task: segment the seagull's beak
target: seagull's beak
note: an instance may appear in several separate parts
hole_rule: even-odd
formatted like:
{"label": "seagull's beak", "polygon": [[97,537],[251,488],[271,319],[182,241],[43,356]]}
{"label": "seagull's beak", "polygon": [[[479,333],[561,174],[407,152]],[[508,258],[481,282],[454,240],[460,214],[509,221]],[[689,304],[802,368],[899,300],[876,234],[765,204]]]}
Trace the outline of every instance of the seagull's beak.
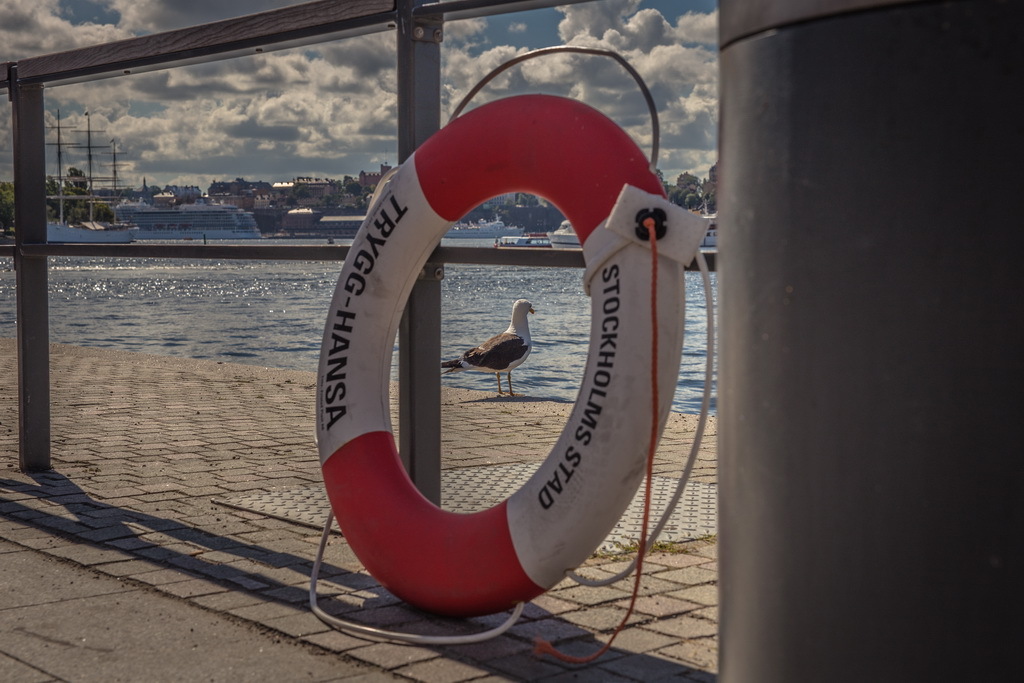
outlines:
{"label": "seagull's beak", "polygon": [[530,313],[534,313],[536,312],[534,308],[531,307],[529,310]]}

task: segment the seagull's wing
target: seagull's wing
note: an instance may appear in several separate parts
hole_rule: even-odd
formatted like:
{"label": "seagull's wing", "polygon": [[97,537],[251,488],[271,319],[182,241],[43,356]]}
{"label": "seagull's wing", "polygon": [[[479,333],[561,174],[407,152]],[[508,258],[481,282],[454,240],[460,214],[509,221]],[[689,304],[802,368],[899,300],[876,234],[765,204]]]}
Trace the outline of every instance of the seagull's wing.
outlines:
{"label": "seagull's wing", "polygon": [[520,336],[506,332],[491,338],[479,346],[463,354],[462,360],[471,366],[499,371],[503,371],[511,364],[523,357],[528,352],[528,346]]}

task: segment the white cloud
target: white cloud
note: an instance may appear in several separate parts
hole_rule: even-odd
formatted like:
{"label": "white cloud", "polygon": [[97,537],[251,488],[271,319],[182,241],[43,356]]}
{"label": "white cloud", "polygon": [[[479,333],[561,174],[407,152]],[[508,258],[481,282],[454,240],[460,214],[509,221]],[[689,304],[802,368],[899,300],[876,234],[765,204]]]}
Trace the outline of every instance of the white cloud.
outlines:
{"label": "white cloud", "polygon": [[480,38],[488,26],[487,20],[482,18],[468,19],[450,22],[445,25],[444,30],[444,39],[445,43],[460,42],[458,41],[466,42]]}
{"label": "white cloud", "polygon": [[712,47],[716,46],[718,41],[718,12],[708,13],[687,13],[679,17],[674,32],[676,39],[682,43],[697,43]]}
{"label": "white cloud", "polygon": [[[382,160],[395,161],[396,111],[395,39],[392,33],[382,33],[294,50],[81,84],[46,89],[47,111],[61,110],[68,127],[84,128],[83,111],[90,110],[93,127],[118,140],[122,173],[132,182],[206,184],[215,179],[239,176],[272,180],[302,175],[339,176],[373,168]],[[604,47],[621,53],[644,77],[656,98],[662,123],[663,168],[667,176],[687,170],[703,176],[714,161],[717,114],[717,62],[713,46],[717,15],[690,13],[672,17],[644,7],[644,0],[606,0],[560,8],[559,37],[567,43]],[[5,0],[5,15],[0,27],[1,59],[16,59],[293,4],[282,0],[224,0],[90,0],[119,19],[117,24],[74,24],[59,0]],[[477,101],[523,92],[545,92],[578,97],[614,117],[644,146],[650,145],[649,120],[634,85],[619,65],[607,59],[556,56],[514,67],[489,85]],[[515,39],[523,18],[498,31],[482,18],[447,23],[442,48],[442,121],[462,96],[488,72],[527,49]],[[9,117],[0,117],[0,178],[10,178]]]}
{"label": "white cloud", "polygon": [[220,0],[215,2],[208,0],[102,0],[103,4],[116,11],[121,15],[120,23],[123,28],[136,34],[160,32],[269,10],[301,3],[308,0]]}
{"label": "white cloud", "polygon": [[[680,172],[690,171],[702,177],[717,160],[717,99],[718,77],[717,54],[714,48],[718,14],[682,14],[673,26],[666,17],[652,9],[639,9],[640,0],[611,0],[601,3],[587,3],[561,8],[564,17],[559,26],[560,37],[568,43],[605,48],[619,53],[640,73],[654,96],[661,126],[661,155],[659,166],[670,180]],[[598,105],[619,122],[647,149],[651,143],[650,126],[646,112],[620,93],[637,92],[631,84],[613,86],[611,67],[581,60],[577,69],[577,82],[598,84],[590,90]]]}
{"label": "white cloud", "polygon": [[602,2],[593,2],[567,6],[560,9],[564,16],[558,27],[560,35],[566,44],[585,36],[600,38],[607,32],[617,30],[621,25],[623,18],[635,13],[640,4],[640,0],[606,0]]}
{"label": "white cloud", "polygon": [[0,59],[7,61],[15,61],[28,57],[62,51],[130,37],[130,33],[119,27],[108,24],[85,23],[73,24],[61,15],[60,0],[4,0],[3,14],[0,18],[0,43],[3,47]]}
{"label": "white cloud", "polygon": [[[584,3],[560,8],[559,36],[565,44],[606,49],[619,53],[640,73],[655,99],[661,126],[659,166],[669,180],[685,170],[704,177],[717,159],[717,55],[715,47],[718,13],[702,14],[686,13],[674,18],[675,23],[654,9],[642,8],[642,0],[609,0],[597,3]],[[650,116],[636,84],[619,64],[608,58],[572,55],[553,55],[526,62],[497,77],[475,100],[479,103],[521,92],[543,92],[577,98],[601,110],[622,125],[647,152],[652,144]],[[500,45],[480,52],[457,50],[444,56],[445,111],[450,111],[465,92],[491,70],[525,50]]]}

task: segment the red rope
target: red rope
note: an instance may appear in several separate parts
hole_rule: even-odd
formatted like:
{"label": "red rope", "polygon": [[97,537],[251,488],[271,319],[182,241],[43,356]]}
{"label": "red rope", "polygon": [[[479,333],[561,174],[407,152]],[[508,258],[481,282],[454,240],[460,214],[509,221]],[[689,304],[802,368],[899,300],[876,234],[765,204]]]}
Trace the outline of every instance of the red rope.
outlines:
{"label": "red rope", "polygon": [[639,543],[634,584],[628,608],[625,615],[608,640],[599,650],[589,655],[580,657],[566,654],[558,650],[548,641],[538,636],[534,642],[534,655],[548,654],[564,662],[579,664],[591,662],[608,651],[616,638],[625,627],[634,610],[639,591],[647,545],[653,465],[658,436],[658,418],[659,414],[658,395],[658,326],[657,293],[658,257],[654,218],[648,218],[643,221],[643,225],[648,231],[651,247],[651,289],[650,296],[652,333],[651,338],[651,421],[646,465],[645,492],[641,534]]}

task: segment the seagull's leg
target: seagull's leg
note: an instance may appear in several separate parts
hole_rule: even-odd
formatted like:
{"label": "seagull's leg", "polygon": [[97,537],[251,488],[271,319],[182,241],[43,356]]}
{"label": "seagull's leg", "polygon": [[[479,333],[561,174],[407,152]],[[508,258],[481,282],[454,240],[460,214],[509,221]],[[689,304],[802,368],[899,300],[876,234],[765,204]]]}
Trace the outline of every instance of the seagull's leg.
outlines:
{"label": "seagull's leg", "polygon": [[501,383],[500,380],[500,373],[496,373],[496,376],[498,384],[498,392],[499,396],[504,395],[502,389]]}
{"label": "seagull's leg", "polygon": [[509,389],[509,395],[512,396],[516,396],[512,389],[511,378],[511,371],[507,372],[507,377]]}

